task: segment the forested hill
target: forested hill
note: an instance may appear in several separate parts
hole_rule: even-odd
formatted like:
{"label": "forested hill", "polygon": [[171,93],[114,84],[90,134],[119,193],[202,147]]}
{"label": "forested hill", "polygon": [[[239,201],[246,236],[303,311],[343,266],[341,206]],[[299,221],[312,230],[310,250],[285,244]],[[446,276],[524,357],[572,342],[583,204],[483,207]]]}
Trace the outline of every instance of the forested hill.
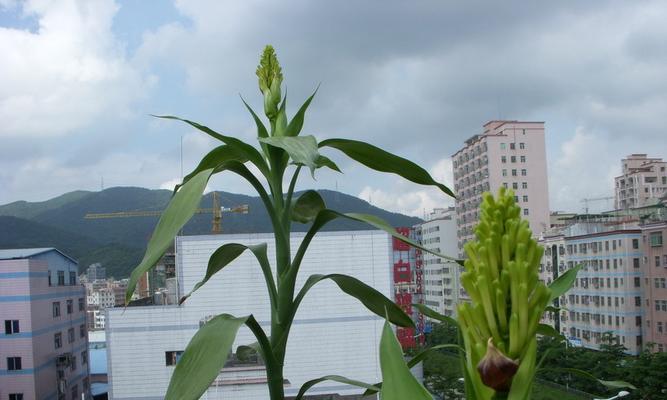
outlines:
{"label": "forested hill", "polygon": [[[154,190],[132,187],[115,187],[98,192],[77,191],[68,193],[43,202],[30,202],[20,201],[0,206],[0,248],[47,247],[57,247],[69,255],[79,260],[81,271],[94,262],[102,262],[106,267],[109,275],[119,278],[127,277],[132,268],[140,261],[146,244],[159,217],[143,217],[100,219],[84,219],[84,214],[131,211],[164,210],[171,196],[171,190]],[[271,232],[272,228],[267,214],[259,198],[226,192],[218,192],[221,206],[228,207],[247,204],[250,210],[248,214],[223,213],[223,233]],[[321,194],[329,208],[339,211],[365,213],[376,215],[395,226],[410,226],[418,223],[420,219],[391,212],[375,207],[359,198],[335,191],[321,190]],[[183,230],[184,235],[205,234],[212,230],[212,214],[196,214]],[[368,225],[340,219],[328,224],[324,230],[351,230],[370,229]],[[214,199],[210,192],[202,200],[200,208],[211,208]],[[306,225],[294,224],[294,230],[301,231],[307,229]]]}

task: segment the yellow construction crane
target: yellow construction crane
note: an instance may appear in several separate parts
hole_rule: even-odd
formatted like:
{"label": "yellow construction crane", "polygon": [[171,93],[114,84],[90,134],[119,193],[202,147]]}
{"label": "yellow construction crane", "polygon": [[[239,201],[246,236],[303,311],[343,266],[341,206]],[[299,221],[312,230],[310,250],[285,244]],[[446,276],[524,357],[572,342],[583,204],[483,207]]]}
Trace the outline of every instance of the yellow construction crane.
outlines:
{"label": "yellow construction crane", "polygon": [[[213,192],[213,208],[200,208],[195,211],[195,214],[203,214],[212,213],[213,215],[211,232],[216,234],[222,233],[222,213],[229,212],[247,214],[249,211],[249,206],[245,204],[229,208],[220,206],[219,197],[218,192]],[[156,211],[126,211],[106,213],[89,213],[85,214],[84,219],[97,219],[120,218],[140,217],[159,216],[164,212],[161,209]]]}

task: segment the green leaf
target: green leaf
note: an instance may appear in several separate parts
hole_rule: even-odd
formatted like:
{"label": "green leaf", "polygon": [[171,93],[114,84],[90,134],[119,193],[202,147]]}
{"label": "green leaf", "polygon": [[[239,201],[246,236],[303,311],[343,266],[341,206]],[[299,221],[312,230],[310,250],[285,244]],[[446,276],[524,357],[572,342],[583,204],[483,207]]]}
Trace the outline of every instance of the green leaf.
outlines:
{"label": "green leaf", "polygon": [[449,348],[458,350],[463,353],[465,353],[465,351],[462,347],[457,344],[440,344],[442,345],[437,345],[423,350],[414,356],[407,364],[409,368],[412,368],[428,357],[432,354],[437,352],[442,349],[446,349]]}
{"label": "green leaf", "polygon": [[395,335],[388,322],[385,321],[380,343],[380,362],[383,382],[380,395],[382,400],[419,400],[423,399],[432,400],[433,398],[429,393],[416,379],[410,371],[403,358],[403,353],[400,345]]}
{"label": "green leaf", "polygon": [[540,323],[538,325],[536,333],[545,336],[547,336],[555,338],[564,339],[563,335],[558,332],[555,328],[547,324]]}
{"label": "green leaf", "polygon": [[248,360],[252,355],[257,354],[261,350],[258,342],[255,342],[248,345],[242,345],[238,346],[235,353],[237,358],[244,361]]}
{"label": "green leaf", "polygon": [[309,190],[300,195],[298,199],[294,203],[291,216],[294,221],[302,223],[309,223],[313,221],[321,210],[325,209],[326,206],[324,201],[317,191]]}
{"label": "green leaf", "polygon": [[552,305],[545,307],[545,312],[549,312],[558,313],[562,310],[567,310],[561,307],[550,306]]}
{"label": "green leaf", "polygon": [[126,293],[126,304],[129,303],[138,281],[144,273],[152,268],[168,248],[172,245],[174,238],[182,227],[194,214],[199,205],[203,192],[210,177],[214,170],[208,169],[200,172],[194,176],[184,184],[171,200],[167,208],[162,214],[148,244],[144,257],[138,266],[132,271]]}
{"label": "green leaf", "polygon": [[226,361],[239,328],[245,323],[248,317],[237,318],[228,314],[221,314],[208,321],[193,337],[175,367],[165,398],[167,400],[198,400],[208,388],[213,380],[218,376]]}
{"label": "green leaf", "polygon": [[455,198],[455,194],[446,186],[435,181],[426,170],[414,163],[408,160],[385,151],[379,148],[364,142],[344,139],[328,139],[320,142],[319,147],[331,147],[339,150],[344,153],[349,157],[371,169],[382,172],[393,173],[417,184],[435,186],[448,195]]}
{"label": "green leaf", "polygon": [[608,388],[613,389],[629,389],[636,390],[637,388],[633,385],[627,382],[623,381],[614,381],[602,380],[597,378],[590,373],[579,369],[571,368],[543,368],[542,371],[566,372],[577,375],[590,380],[596,381],[600,384]]}
{"label": "green leaf", "polygon": [[177,185],[174,190],[174,195],[178,189],[193,177],[200,172],[207,169],[216,169],[213,173],[217,173],[222,169],[224,169],[224,163],[229,162],[237,162],[244,163],[248,161],[247,157],[237,149],[228,145],[223,145],[217,147],[204,156],[194,171],[184,177],[182,183]]}
{"label": "green leaf", "polygon": [[537,352],[537,342],[535,338],[531,338],[527,348],[522,358],[518,369],[512,380],[511,388],[507,397],[508,400],[529,400],[532,390],[532,386],[534,381],[536,368],[535,367]]}
{"label": "green leaf", "polygon": [[268,137],[269,135],[267,130],[265,126],[261,120],[255,112],[248,104],[242,96],[241,95],[241,99],[245,106],[251,114],[256,124],[258,137],[263,138]]}
{"label": "green leaf", "polygon": [[555,299],[566,293],[570,289],[574,283],[577,275],[582,266],[578,265],[573,268],[568,270],[560,276],[548,286],[551,291],[551,296],[549,302],[551,302]]}
{"label": "green leaf", "polygon": [[418,309],[421,313],[427,317],[443,322],[451,324],[458,328],[459,326],[457,321],[453,318],[439,313],[431,309],[423,304],[418,304],[416,303],[411,305]]}
{"label": "green leaf", "polygon": [[309,136],[286,137],[276,137],[260,138],[260,142],[285,150],[289,155],[295,164],[307,166],[310,170],[313,177],[315,169],[325,166],[334,170],[340,172],[339,168],[329,159],[319,154],[317,142],[314,136],[308,135]]}
{"label": "green leaf", "polygon": [[273,309],[276,309],[277,294],[273,275],[267,254],[267,244],[263,243],[255,245],[246,245],[235,243],[228,243],[221,246],[213,253],[209,259],[206,273],[204,279],[196,284],[189,294],[182,297],[178,303],[181,304],[218,272],[242,254],[245,250],[249,250],[254,254],[258,261],[263,272]]}
{"label": "green leaf", "polygon": [[286,130],[286,136],[292,136],[290,137],[298,136],[303,126],[304,121],[305,113],[312,100],[316,94],[319,88],[319,84],[313,93],[304,103],[289,123]]}
{"label": "green leaf", "polygon": [[321,382],[326,381],[332,381],[364,388],[371,390],[379,391],[379,388],[367,383],[347,378],[342,376],[336,375],[329,375],[308,381],[303,384],[294,400],[301,400],[307,391],[313,386]]}
{"label": "green leaf", "polygon": [[234,148],[242,154],[258,168],[263,175],[268,177],[270,173],[263,157],[261,153],[254,147],[234,137],[222,135],[207,127],[196,122],[174,116],[162,115],[153,115],[158,118],[178,120],[184,122],[197,129],[213,137]]}
{"label": "green leaf", "polygon": [[379,316],[386,316],[393,323],[399,326],[406,327],[415,327],[414,323],[410,317],[398,305],[378,291],[370,286],[353,277],[341,274],[332,274],[326,275],[314,274],[309,277],[302,288],[297,295],[294,301],[295,304],[293,308],[295,312],[308,291],[312,287],[319,282],[326,279],[330,279],[336,283],[342,291],[357,299],[369,310]]}

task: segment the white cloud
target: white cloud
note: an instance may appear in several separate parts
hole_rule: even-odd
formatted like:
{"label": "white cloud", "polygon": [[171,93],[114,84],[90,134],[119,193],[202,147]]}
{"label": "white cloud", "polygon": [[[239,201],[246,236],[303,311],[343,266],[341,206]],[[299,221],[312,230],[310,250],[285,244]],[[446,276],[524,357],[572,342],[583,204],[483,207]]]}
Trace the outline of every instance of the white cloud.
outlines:
{"label": "white cloud", "polygon": [[0,27],[0,53],[3,61],[0,65],[0,120],[4,122],[0,135],[25,137],[49,135],[65,135],[76,129],[104,121],[121,119],[132,114],[132,104],[144,95],[152,79],[145,78],[126,60],[122,45],[115,40],[111,28],[113,18],[119,7],[111,0],[92,0],[81,1],[71,0],[55,1],[32,0],[21,3],[22,13],[26,16],[37,18],[38,28],[36,32],[25,30]]}

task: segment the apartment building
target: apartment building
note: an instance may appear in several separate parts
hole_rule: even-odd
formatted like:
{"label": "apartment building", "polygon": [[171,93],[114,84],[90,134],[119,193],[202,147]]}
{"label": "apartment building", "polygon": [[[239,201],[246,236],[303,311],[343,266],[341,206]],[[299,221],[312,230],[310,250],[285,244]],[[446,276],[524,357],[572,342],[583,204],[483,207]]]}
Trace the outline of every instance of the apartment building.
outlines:
{"label": "apartment building", "polygon": [[622,160],[622,175],[615,178],[615,209],[621,209],[636,208],[648,206],[658,203],[662,197],[667,196],[667,163],[660,158],[650,158],[645,154],[632,154]]}
{"label": "apartment building", "polygon": [[645,314],[644,343],[654,343],[653,351],[667,351],[667,242],[667,221],[648,223],[642,227],[642,240],[643,256],[642,261],[645,266],[644,286],[645,290]]}
{"label": "apartment building", "polygon": [[642,262],[642,231],[638,228],[618,226],[610,226],[606,223],[592,223],[588,222],[573,225],[565,229],[562,233],[545,237],[539,242],[546,248],[540,268],[540,278],[549,284],[564,272],[578,265],[582,266],[572,289],[559,299],[559,305],[566,309],[556,316],[548,313],[547,320],[575,344],[594,349],[599,349],[603,333],[611,332],[618,343],[624,345],[629,354],[637,354],[642,350],[643,340],[643,318],[645,314],[642,301],[644,295],[645,277]]}
{"label": "apartment building", "polygon": [[479,207],[482,193],[488,191],[495,193],[502,186],[514,190],[517,203],[522,209],[522,217],[529,221],[531,229],[536,237],[550,226],[544,122],[533,122],[494,120],[484,124],[482,133],[475,135],[465,141],[465,146],[452,155],[454,171],[454,187],[458,197],[456,203],[457,232],[459,256],[463,257],[463,244],[474,238],[474,228],[479,220]]}
{"label": "apartment building", "polygon": [[[266,330],[270,327],[270,306],[261,270],[252,254],[244,253],[216,275],[182,305],[151,306],[107,309],[106,330],[109,371],[109,396],[114,399],[163,398],[178,358],[201,324],[212,316],[224,313],[240,316],[252,313]],[[304,299],[296,316],[289,341],[285,366],[285,394],[294,397],[304,382],[324,375],[337,374],[368,382],[382,381],[378,360],[379,339],[384,320],[368,311],[359,301],[343,293],[334,282],[324,281],[317,284]],[[381,231],[351,231],[347,232],[323,232],[314,238],[304,259],[296,287],[301,287],[310,274],[342,273],[356,277],[391,298],[395,292],[392,280],[393,253],[391,236]],[[231,234],[177,237],[176,242],[176,274],[179,296],[186,294],[204,277],[209,256],[224,243],[268,244],[268,259],[274,259],[273,234]],[[260,359],[242,363],[232,355],[203,398],[211,399],[230,398],[242,400],[268,398],[265,371]],[[332,382],[323,382],[308,392],[313,395],[338,394],[342,396],[359,395],[363,389]],[[233,347],[257,341],[251,332],[244,327],[239,332]],[[293,253],[304,236],[304,232],[292,234]]]}
{"label": "apartment building", "polygon": [[42,399],[77,400],[90,397],[86,320],[85,290],[79,283],[77,277],[77,262],[54,248],[0,250],[0,321],[4,321],[4,330],[0,335],[0,398],[14,400]]}
{"label": "apartment building", "polygon": [[[459,298],[459,265],[454,262],[423,252],[424,276],[424,304],[443,315],[455,316],[456,305]],[[454,257],[458,254],[456,223],[456,211],[454,207],[447,208],[437,208],[427,215],[425,222],[419,225],[421,233],[421,242],[424,247],[442,254]]]}
{"label": "apartment building", "polygon": [[99,263],[94,263],[89,266],[86,271],[86,275],[87,281],[92,282],[98,280],[106,280],[106,269]]}

